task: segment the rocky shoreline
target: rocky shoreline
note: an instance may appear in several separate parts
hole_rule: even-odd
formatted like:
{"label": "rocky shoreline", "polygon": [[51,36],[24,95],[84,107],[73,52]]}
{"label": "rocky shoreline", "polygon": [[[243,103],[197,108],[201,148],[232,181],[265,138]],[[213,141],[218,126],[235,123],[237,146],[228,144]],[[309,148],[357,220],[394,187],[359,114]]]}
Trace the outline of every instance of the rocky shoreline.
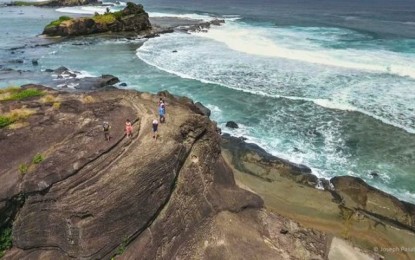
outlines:
{"label": "rocky shoreline", "polygon": [[[414,250],[409,250],[415,241],[415,205],[401,200],[369,185],[359,178],[350,176],[340,176],[327,180],[318,179],[306,166],[298,165],[271,155],[255,144],[246,143],[243,139],[224,134],[222,138],[222,153],[225,159],[233,168],[238,185],[254,192],[263,198],[268,209],[295,220],[309,227],[317,228],[335,236],[340,236],[349,240],[363,248],[370,250],[384,248],[384,259],[413,259],[415,254]],[[387,250],[387,248],[407,248],[408,250]],[[318,182],[322,183],[323,189],[315,189]]]}
{"label": "rocky shoreline", "polygon": [[[139,251],[144,259],[196,258],[201,259],[263,258],[270,259],[349,259],[344,255],[352,255],[360,259],[415,259],[415,250],[387,250],[393,248],[412,248],[415,240],[415,206],[370,186],[361,179],[343,175],[327,180],[317,178],[307,166],[295,164],[271,155],[256,145],[225,134],[219,137],[216,125],[208,119],[210,111],[201,104],[182,97],[175,97],[164,91],[157,95],[117,89],[124,86],[116,76],[79,77],[79,73],[63,67],[39,72],[10,69],[0,64],[1,77],[37,79],[54,90],[38,85],[29,84],[23,88],[42,90],[42,96],[20,101],[0,101],[0,116],[14,111],[30,113],[6,128],[0,128],[0,145],[8,148],[0,150],[0,181],[3,185],[0,194],[0,235],[8,238],[13,247],[6,252],[5,259],[65,259],[69,258],[136,259]],[[151,29],[100,33],[98,37],[123,38],[152,37],[175,31],[207,31],[211,25],[219,26],[224,20],[200,21],[187,19],[151,18]],[[158,114],[154,106],[160,96],[169,101],[169,116],[177,118],[168,123],[160,138],[165,147],[156,149],[152,140],[148,140],[151,119]],[[112,118],[112,132],[116,133],[109,144],[103,143],[99,126],[102,120]],[[126,118],[132,118],[137,136],[127,140],[123,134],[123,125]],[[39,153],[45,160],[38,164],[32,162]],[[26,172],[22,173],[22,164],[27,166]]]}
{"label": "rocky shoreline", "polygon": [[[114,89],[115,79],[99,86],[107,91],[79,92],[62,92],[35,85],[28,85],[23,88],[44,90],[43,96],[31,98],[26,101],[1,101],[1,114],[24,108],[33,111],[28,118],[14,126],[0,129],[0,140],[2,147],[0,179],[4,184],[0,196],[0,226],[2,231],[12,228],[13,249],[6,251],[6,259],[29,258],[34,259],[79,257],[108,259],[114,256],[121,259],[135,259],[138,251],[150,259],[169,259],[173,256],[184,258],[228,259],[243,252],[245,257],[260,255],[268,259],[280,259],[284,255],[291,259],[348,259],[338,257],[345,253],[373,258],[384,256],[388,259],[412,259],[413,252],[399,252],[391,253],[373,252],[373,248],[410,247],[415,235],[414,206],[369,186],[360,179],[346,176],[332,178],[324,191],[314,188],[319,181],[306,166],[294,164],[270,155],[257,146],[228,135],[218,135],[218,128],[204,114],[204,110],[187,98],[175,97],[164,91],[157,95]],[[160,96],[168,102],[170,122],[162,126],[160,144],[154,144],[149,132],[151,119],[156,116],[155,104]],[[111,119],[113,137],[110,143],[103,142],[100,121]],[[131,139],[125,138],[122,128],[125,118],[133,119],[136,135]],[[32,161],[38,153],[44,158],[39,164],[31,163],[24,174],[19,165]],[[160,247],[165,248],[163,253],[157,251]],[[242,238],[250,242],[240,244]],[[349,242],[364,249],[355,248]],[[60,73],[69,73],[64,68]],[[245,231],[236,227],[245,226]],[[97,206],[90,203],[100,201]]]}

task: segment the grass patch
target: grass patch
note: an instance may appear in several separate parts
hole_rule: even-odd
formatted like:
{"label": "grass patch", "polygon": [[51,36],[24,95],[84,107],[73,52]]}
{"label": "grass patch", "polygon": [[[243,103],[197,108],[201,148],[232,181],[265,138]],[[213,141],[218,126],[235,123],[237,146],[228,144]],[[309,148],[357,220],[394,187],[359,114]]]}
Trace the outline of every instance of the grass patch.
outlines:
{"label": "grass patch", "polygon": [[5,255],[5,251],[11,248],[12,246],[12,229],[9,227],[5,228],[0,230],[0,258],[1,258]]}
{"label": "grass patch", "polygon": [[3,128],[13,123],[12,119],[11,118],[6,116],[1,116],[0,114],[0,128]]}
{"label": "grass patch", "polygon": [[13,100],[23,100],[31,97],[42,96],[44,95],[44,92],[40,90],[33,88],[26,89],[16,88],[10,88],[3,90],[0,94],[0,101]]}
{"label": "grass patch", "polygon": [[6,100],[10,98],[13,94],[17,93],[22,89],[19,87],[13,86],[5,88],[1,89],[0,90],[0,101],[2,100]]}
{"label": "grass patch", "polygon": [[56,101],[57,99],[56,97],[50,94],[48,94],[44,96],[39,100],[43,103],[52,103]]}
{"label": "grass patch", "polygon": [[61,103],[59,102],[54,102],[52,106],[55,110],[59,110],[60,109]]}
{"label": "grass patch", "polygon": [[46,26],[46,28],[48,28],[58,26],[63,22],[65,21],[72,20],[72,18],[67,16],[60,16],[58,20],[53,21]]}
{"label": "grass patch", "polygon": [[10,112],[0,115],[0,128],[3,128],[20,120],[26,119],[27,118],[34,113],[34,111],[29,109],[23,108],[19,109],[15,109],[10,111]]}
{"label": "grass patch", "polygon": [[21,175],[22,175],[26,174],[28,170],[28,166],[25,164],[20,164],[19,167],[19,171]]}
{"label": "grass patch", "polygon": [[39,153],[37,154],[33,157],[32,162],[33,164],[37,164],[41,163],[44,159],[44,157],[40,154]]}
{"label": "grass patch", "polygon": [[106,13],[101,15],[99,14],[95,15],[91,18],[97,23],[110,24],[116,21],[117,20],[116,16],[112,13]]}
{"label": "grass patch", "polygon": [[86,96],[82,96],[81,101],[81,102],[86,104],[90,103],[94,103],[95,101],[95,100],[92,96],[88,95]]}

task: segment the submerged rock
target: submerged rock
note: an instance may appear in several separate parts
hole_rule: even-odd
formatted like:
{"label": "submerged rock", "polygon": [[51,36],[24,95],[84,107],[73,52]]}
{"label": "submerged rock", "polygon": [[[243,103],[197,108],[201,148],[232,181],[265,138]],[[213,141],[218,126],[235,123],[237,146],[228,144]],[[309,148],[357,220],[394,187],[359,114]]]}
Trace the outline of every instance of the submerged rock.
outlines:
{"label": "submerged rock", "polygon": [[239,128],[238,124],[236,122],[232,121],[228,121],[226,124],[226,127],[233,128],[234,129]]}

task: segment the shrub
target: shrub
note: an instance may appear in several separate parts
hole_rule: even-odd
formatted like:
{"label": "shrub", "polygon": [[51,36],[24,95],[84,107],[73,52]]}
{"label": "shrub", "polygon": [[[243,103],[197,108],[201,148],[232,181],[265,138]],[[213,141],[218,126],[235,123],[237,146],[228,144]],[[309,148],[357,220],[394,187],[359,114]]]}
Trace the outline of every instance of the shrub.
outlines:
{"label": "shrub", "polygon": [[12,231],[11,227],[6,227],[8,228],[1,229],[0,232],[0,257],[1,259],[4,255],[6,250],[11,248],[12,246]]}
{"label": "shrub", "polygon": [[47,96],[46,94],[43,98],[42,96],[41,102],[46,103],[51,103],[55,102],[56,99],[53,95],[49,94]]}
{"label": "shrub", "polygon": [[26,174],[28,170],[28,166],[25,164],[20,164],[19,166],[19,170],[20,174],[24,175],[25,174]]}
{"label": "shrub", "polygon": [[13,122],[10,117],[0,115],[0,128],[3,128],[13,123]]}
{"label": "shrub", "polygon": [[96,15],[91,18],[97,23],[110,24],[116,21],[116,18],[113,13],[107,13],[100,15]]}
{"label": "shrub", "polygon": [[60,109],[61,103],[59,102],[54,102],[52,106],[54,109],[59,110]]}
{"label": "shrub", "polygon": [[88,95],[89,96],[82,96],[81,102],[82,101],[84,103],[94,103],[95,101],[95,100],[92,96]]}
{"label": "shrub", "polygon": [[36,154],[33,158],[32,163],[34,164],[38,164],[44,160],[43,156],[42,155],[38,153],[39,154]]}
{"label": "shrub", "polygon": [[113,15],[116,19],[120,19],[122,16],[122,11],[119,11],[111,13],[113,14]]}
{"label": "shrub", "polygon": [[67,16],[60,16],[59,19],[51,22],[46,26],[46,28],[58,26],[63,22],[69,20],[73,19],[72,18]]}

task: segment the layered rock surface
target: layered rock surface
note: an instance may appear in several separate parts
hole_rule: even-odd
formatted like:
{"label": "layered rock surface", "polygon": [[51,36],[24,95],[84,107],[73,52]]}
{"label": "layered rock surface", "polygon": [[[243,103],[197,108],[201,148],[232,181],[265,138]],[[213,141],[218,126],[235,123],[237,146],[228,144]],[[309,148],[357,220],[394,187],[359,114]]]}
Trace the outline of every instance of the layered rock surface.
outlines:
{"label": "layered rock surface", "polygon": [[[260,197],[236,186],[231,169],[221,155],[220,136],[215,125],[188,99],[175,97],[162,92],[168,108],[167,122],[159,126],[159,137],[157,141],[152,138],[151,127],[152,120],[157,117],[158,96],[130,91],[112,90],[80,94],[58,92],[38,86],[25,87],[43,89],[47,95],[22,101],[4,101],[0,103],[2,113],[24,107],[33,111],[32,115],[25,121],[0,130],[0,145],[7,149],[0,149],[0,181],[2,185],[0,192],[0,229],[12,224],[13,248],[7,252],[5,259],[109,259],[114,256],[121,259],[301,259],[324,259],[328,254],[330,239],[320,232],[305,228],[283,217],[267,212]],[[132,138],[125,137],[123,129],[126,118],[133,120],[134,134]],[[101,123],[105,120],[111,123],[111,140],[105,142]],[[18,172],[21,164],[30,165],[26,173]],[[42,154],[42,162],[33,163],[36,154]]]}
{"label": "layered rock surface", "polygon": [[[396,198],[369,185],[359,178],[348,176],[334,177],[329,181],[318,179],[306,166],[294,164],[269,154],[255,144],[250,144],[239,138],[223,135],[222,152],[226,160],[233,168],[237,182],[240,186],[255,192],[261,196],[269,209],[297,221],[306,226],[312,227],[332,235],[344,238],[362,247],[379,253],[387,259],[415,259],[415,222],[415,205],[401,201]],[[347,254],[340,258],[337,253],[329,254],[329,259],[348,259]],[[324,187],[324,190],[316,189],[316,186]],[[365,259],[355,255],[356,259]]]}

